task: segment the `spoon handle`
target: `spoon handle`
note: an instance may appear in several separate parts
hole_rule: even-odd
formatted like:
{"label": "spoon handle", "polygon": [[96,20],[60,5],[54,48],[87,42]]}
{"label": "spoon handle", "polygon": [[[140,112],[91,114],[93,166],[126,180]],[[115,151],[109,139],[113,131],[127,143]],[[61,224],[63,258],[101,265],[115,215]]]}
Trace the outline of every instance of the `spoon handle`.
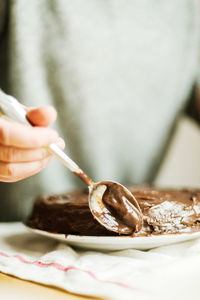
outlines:
{"label": "spoon handle", "polygon": [[70,157],[55,144],[53,144],[53,143],[46,147],[48,151],[57,157],[65,166],[77,176],[83,181],[84,181],[87,186],[89,186],[93,184],[93,182],[91,178],[73,161]]}
{"label": "spoon handle", "polygon": [[[0,113],[2,113],[6,118],[31,126],[31,123],[27,120],[26,115],[26,111],[23,107],[19,102],[18,100],[11,96],[8,96],[4,94],[3,94],[0,89]],[[91,178],[86,174],[83,171],[66,153],[59,148],[56,144],[53,143],[48,146],[45,147],[50,153],[54,155],[72,172],[82,180],[84,181],[87,186],[89,186],[93,184],[93,182]]]}

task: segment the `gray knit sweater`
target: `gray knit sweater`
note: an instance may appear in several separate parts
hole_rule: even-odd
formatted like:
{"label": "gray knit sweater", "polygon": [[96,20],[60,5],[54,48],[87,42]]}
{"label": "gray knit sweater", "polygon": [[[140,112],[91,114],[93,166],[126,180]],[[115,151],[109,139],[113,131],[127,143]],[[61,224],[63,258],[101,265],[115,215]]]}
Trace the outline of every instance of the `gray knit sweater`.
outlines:
{"label": "gray knit sweater", "polygon": [[[199,26],[199,15],[200,9],[198,0],[50,0],[0,0],[0,85],[6,93],[12,94],[25,104],[32,106],[51,104],[55,106],[58,112],[56,127],[66,141],[66,150],[94,180],[109,179],[125,183],[152,182],[167,146],[172,129],[179,114],[184,108],[189,94],[198,74]],[[80,181],[58,162],[54,161],[40,174],[21,182],[10,184],[0,183],[0,220],[20,219],[29,212],[31,200],[40,192],[56,193],[79,186]]]}

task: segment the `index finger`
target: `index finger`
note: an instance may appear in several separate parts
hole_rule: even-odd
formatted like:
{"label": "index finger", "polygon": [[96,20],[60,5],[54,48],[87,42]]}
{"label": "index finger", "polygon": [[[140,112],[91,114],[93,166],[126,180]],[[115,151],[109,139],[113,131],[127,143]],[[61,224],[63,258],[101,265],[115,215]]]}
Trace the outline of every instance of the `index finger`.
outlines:
{"label": "index finger", "polygon": [[12,122],[2,119],[0,119],[0,144],[8,146],[13,146],[21,148],[34,148],[43,147],[55,142],[58,138],[58,135],[56,131],[52,129],[48,128],[38,127],[32,127],[27,125],[14,122]]}

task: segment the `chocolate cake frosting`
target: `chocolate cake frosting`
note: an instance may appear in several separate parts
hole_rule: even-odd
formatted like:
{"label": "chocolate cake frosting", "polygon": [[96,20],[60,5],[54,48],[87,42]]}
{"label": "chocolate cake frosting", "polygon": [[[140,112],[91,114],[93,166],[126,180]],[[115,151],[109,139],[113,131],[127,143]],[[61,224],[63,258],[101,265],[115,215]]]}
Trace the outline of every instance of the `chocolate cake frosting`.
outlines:
{"label": "chocolate cake frosting", "polygon": [[[143,215],[143,223],[141,229],[137,232],[133,233],[132,236],[144,236],[166,234],[171,234],[200,231],[200,190],[188,190],[184,189],[180,190],[160,189],[152,187],[128,187],[138,202]],[[73,234],[93,236],[118,236],[119,234],[109,231],[101,225],[95,220],[90,211],[88,204],[88,190],[78,190],[60,195],[46,196],[41,196],[35,201],[31,215],[24,223],[30,227],[55,233]]]}

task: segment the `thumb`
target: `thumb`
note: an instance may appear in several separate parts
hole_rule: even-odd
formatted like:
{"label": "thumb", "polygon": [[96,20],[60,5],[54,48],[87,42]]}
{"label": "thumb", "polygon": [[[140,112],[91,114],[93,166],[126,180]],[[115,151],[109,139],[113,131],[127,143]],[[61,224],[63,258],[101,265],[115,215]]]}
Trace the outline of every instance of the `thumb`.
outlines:
{"label": "thumb", "polygon": [[27,119],[34,125],[36,126],[40,126],[44,127],[48,126],[54,122],[56,120],[57,114],[56,110],[51,106],[43,106],[41,107],[35,108],[28,111],[26,115]]}

